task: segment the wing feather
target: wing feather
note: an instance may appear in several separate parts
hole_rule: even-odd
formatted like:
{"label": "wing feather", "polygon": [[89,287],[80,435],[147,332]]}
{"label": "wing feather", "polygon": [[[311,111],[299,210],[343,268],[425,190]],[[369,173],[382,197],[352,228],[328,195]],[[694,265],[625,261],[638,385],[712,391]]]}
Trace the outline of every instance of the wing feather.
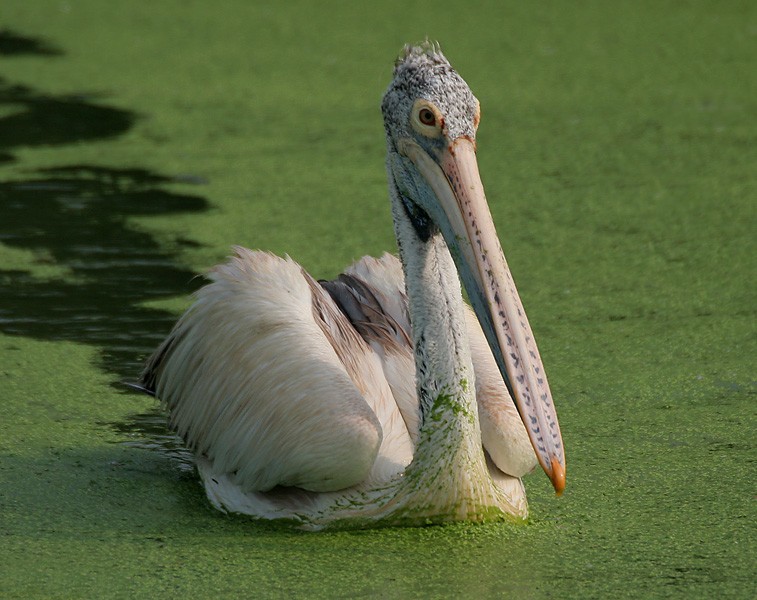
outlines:
{"label": "wing feather", "polygon": [[[389,404],[390,390],[370,373],[361,386],[361,368],[371,369],[368,348],[362,340],[337,323],[330,323],[331,340],[324,333],[324,323],[315,317],[312,286],[299,265],[289,259],[237,247],[235,256],[209,274],[210,283],[198,292],[196,301],[148,363],[140,381],[144,388],[153,389],[169,408],[170,422],[194,452],[210,461],[214,472],[228,475],[243,492],[270,490],[276,486],[295,486],[314,491],[336,490],[355,485],[376,471],[385,461],[386,428],[394,438],[403,437],[386,425],[386,415],[375,412],[376,405]],[[404,454],[413,454],[406,431]],[[405,465],[383,466],[388,469],[401,470]],[[345,352],[334,350],[341,345]]]}
{"label": "wing feather", "polygon": [[[420,425],[411,332],[402,267],[397,257],[387,254],[378,259],[365,256],[335,281],[317,283],[293,260],[237,247],[235,256],[210,272],[210,283],[197,293],[196,302],[177,324],[169,337],[148,361],[138,386],[162,399],[170,410],[170,422],[197,456],[208,489],[218,491],[217,476],[230,498],[248,497],[246,502],[262,502],[260,493],[284,485],[317,492],[338,490],[369,481],[386,481],[410,464]],[[474,366],[483,444],[498,470],[518,478],[536,464],[528,438],[505,387],[476,318],[468,308],[466,315]],[[279,503],[278,496],[265,495],[266,501]]]}

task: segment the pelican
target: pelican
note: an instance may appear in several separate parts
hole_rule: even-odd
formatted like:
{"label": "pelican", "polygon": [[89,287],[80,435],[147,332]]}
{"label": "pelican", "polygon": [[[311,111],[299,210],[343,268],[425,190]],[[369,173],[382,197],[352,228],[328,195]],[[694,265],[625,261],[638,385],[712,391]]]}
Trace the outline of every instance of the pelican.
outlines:
{"label": "pelican", "polygon": [[[333,281],[317,281],[292,259],[238,247],[230,260],[210,271],[208,283],[147,363],[137,385],[165,402],[171,425],[192,451],[209,500],[218,509],[265,519],[283,519],[303,529],[427,524],[460,520],[525,519],[528,507],[521,477],[541,464],[559,496],[565,485],[565,458],[558,421],[539,352],[495,231],[478,170],[475,138],[480,116],[479,102],[435,44],[404,47],[381,103],[386,135],[388,185],[399,257],[362,258]],[[461,280],[473,308],[462,300]]]}

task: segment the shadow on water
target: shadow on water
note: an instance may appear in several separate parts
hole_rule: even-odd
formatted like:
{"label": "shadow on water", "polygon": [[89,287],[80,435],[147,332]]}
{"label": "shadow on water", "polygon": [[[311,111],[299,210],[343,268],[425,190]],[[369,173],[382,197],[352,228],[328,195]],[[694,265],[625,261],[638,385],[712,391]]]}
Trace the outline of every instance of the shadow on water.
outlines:
{"label": "shadow on water", "polygon": [[78,94],[62,96],[55,96],[41,93],[23,85],[12,85],[0,77],[0,105],[18,106],[23,108],[19,112],[0,119],[0,163],[15,161],[15,157],[9,151],[14,148],[21,147],[60,145],[76,142],[105,139],[118,136],[130,129],[135,119],[131,112],[92,103],[98,98],[98,94]]}
{"label": "shadow on water", "polygon": [[[119,381],[136,377],[143,358],[163,339],[177,317],[170,312],[144,306],[146,302],[188,293],[199,285],[194,272],[178,265],[178,251],[190,240],[178,240],[169,248],[148,233],[128,227],[128,219],[136,215],[163,215],[207,210],[209,203],[199,195],[173,192],[177,184],[196,185],[202,182],[198,177],[176,178],[138,168],[109,167],[89,164],[70,164],[27,171],[27,177],[12,151],[19,148],[62,145],[114,138],[128,131],[138,118],[134,112],[97,103],[95,94],[57,96],[0,80],[0,108],[7,108],[0,119],[0,166],[15,161],[13,178],[0,176],[0,242],[7,247],[31,251],[38,264],[53,266],[64,275],[42,278],[28,271],[0,269],[0,329],[3,333],[45,340],[68,340],[89,344],[99,349],[102,367]],[[7,31],[0,32],[0,55],[34,54],[54,60],[63,53],[49,44]]]}
{"label": "shadow on water", "polygon": [[[22,85],[14,85],[0,77],[0,104],[16,110],[13,114],[0,119],[0,163],[16,161],[10,152],[13,148],[56,145],[113,137],[122,134],[132,126],[135,118],[132,113],[115,108],[93,104],[97,94],[77,94],[62,96],[55,96],[43,93]],[[21,36],[7,29],[0,31],[0,56],[36,55],[43,57],[58,57],[64,55],[60,49],[43,40]]]}
{"label": "shadow on water", "polygon": [[0,31],[0,55],[7,56],[30,55],[53,56],[61,56],[63,53],[60,49],[43,39],[26,37],[7,29],[4,29]]}
{"label": "shadow on water", "polygon": [[119,169],[79,165],[34,171],[34,177],[20,181],[0,182],[0,240],[4,245],[33,251],[38,263],[50,263],[66,271],[65,278],[41,279],[28,272],[0,270],[0,288],[3,302],[0,306],[0,325],[4,333],[48,340],[71,340],[90,344],[100,349],[104,369],[122,379],[134,378],[140,365],[135,361],[155,347],[168,332],[176,316],[166,311],[145,307],[144,302],[186,293],[193,284],[194,273],[175,264],[177,253],[161,246],[149,234],[128,228],[125,221],[132,215],[160,214],[204,210],[207,202],[198,196],[176,194],[159,187],[172,179],[137,169]]}

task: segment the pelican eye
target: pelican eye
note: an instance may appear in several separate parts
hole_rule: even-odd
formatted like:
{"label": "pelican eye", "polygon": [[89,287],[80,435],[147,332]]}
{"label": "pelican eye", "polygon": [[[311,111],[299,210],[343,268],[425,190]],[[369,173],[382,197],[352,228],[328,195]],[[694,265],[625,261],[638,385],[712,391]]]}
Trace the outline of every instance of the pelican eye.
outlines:
{"label": "pelican eye", "polygon": [[422,108],[418,114],[418,118],[420,122],[424,125],[429,126],[436,126],[436,118],[434,114],[430,109],[426,108]]}
{"label": "pelican eye", "polygon": [[428,101],[424,99],[418,99],[414,104],[411,113],[410,123],[417,133],[430,138],[436,138],[442,134],[444,129],[444,120],[438,108]]}

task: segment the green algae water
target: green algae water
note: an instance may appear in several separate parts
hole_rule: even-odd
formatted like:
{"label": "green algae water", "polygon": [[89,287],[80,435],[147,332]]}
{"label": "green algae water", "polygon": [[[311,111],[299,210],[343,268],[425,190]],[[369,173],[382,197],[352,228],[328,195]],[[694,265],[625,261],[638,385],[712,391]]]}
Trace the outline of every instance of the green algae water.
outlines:
{"label": "green algae water", "polygon": [[[3,0],[0,14],[0,598],[306,597],[311,598],[751,598],[757,595],[755,504],[755,316],[757,155],[757,10],[751,1],[464,3],[214,2],[109,3],[92,0]],[[567,450],[568,489],[558,500],[540,471],[525,478],[532,515],[528,522],[306,534],[212,511],[182,448],[165,429],[152,399],[125,392],[118,382],[134,377],[201,282],[195,276],[225,257],[233,243],[290,255],[318,277],[331,277],[357,257],[394,250],[383,163],[384,141],[378,104],[402,44],[435,38],[482,102],[478,161],[495,222],[548,370]]]}

